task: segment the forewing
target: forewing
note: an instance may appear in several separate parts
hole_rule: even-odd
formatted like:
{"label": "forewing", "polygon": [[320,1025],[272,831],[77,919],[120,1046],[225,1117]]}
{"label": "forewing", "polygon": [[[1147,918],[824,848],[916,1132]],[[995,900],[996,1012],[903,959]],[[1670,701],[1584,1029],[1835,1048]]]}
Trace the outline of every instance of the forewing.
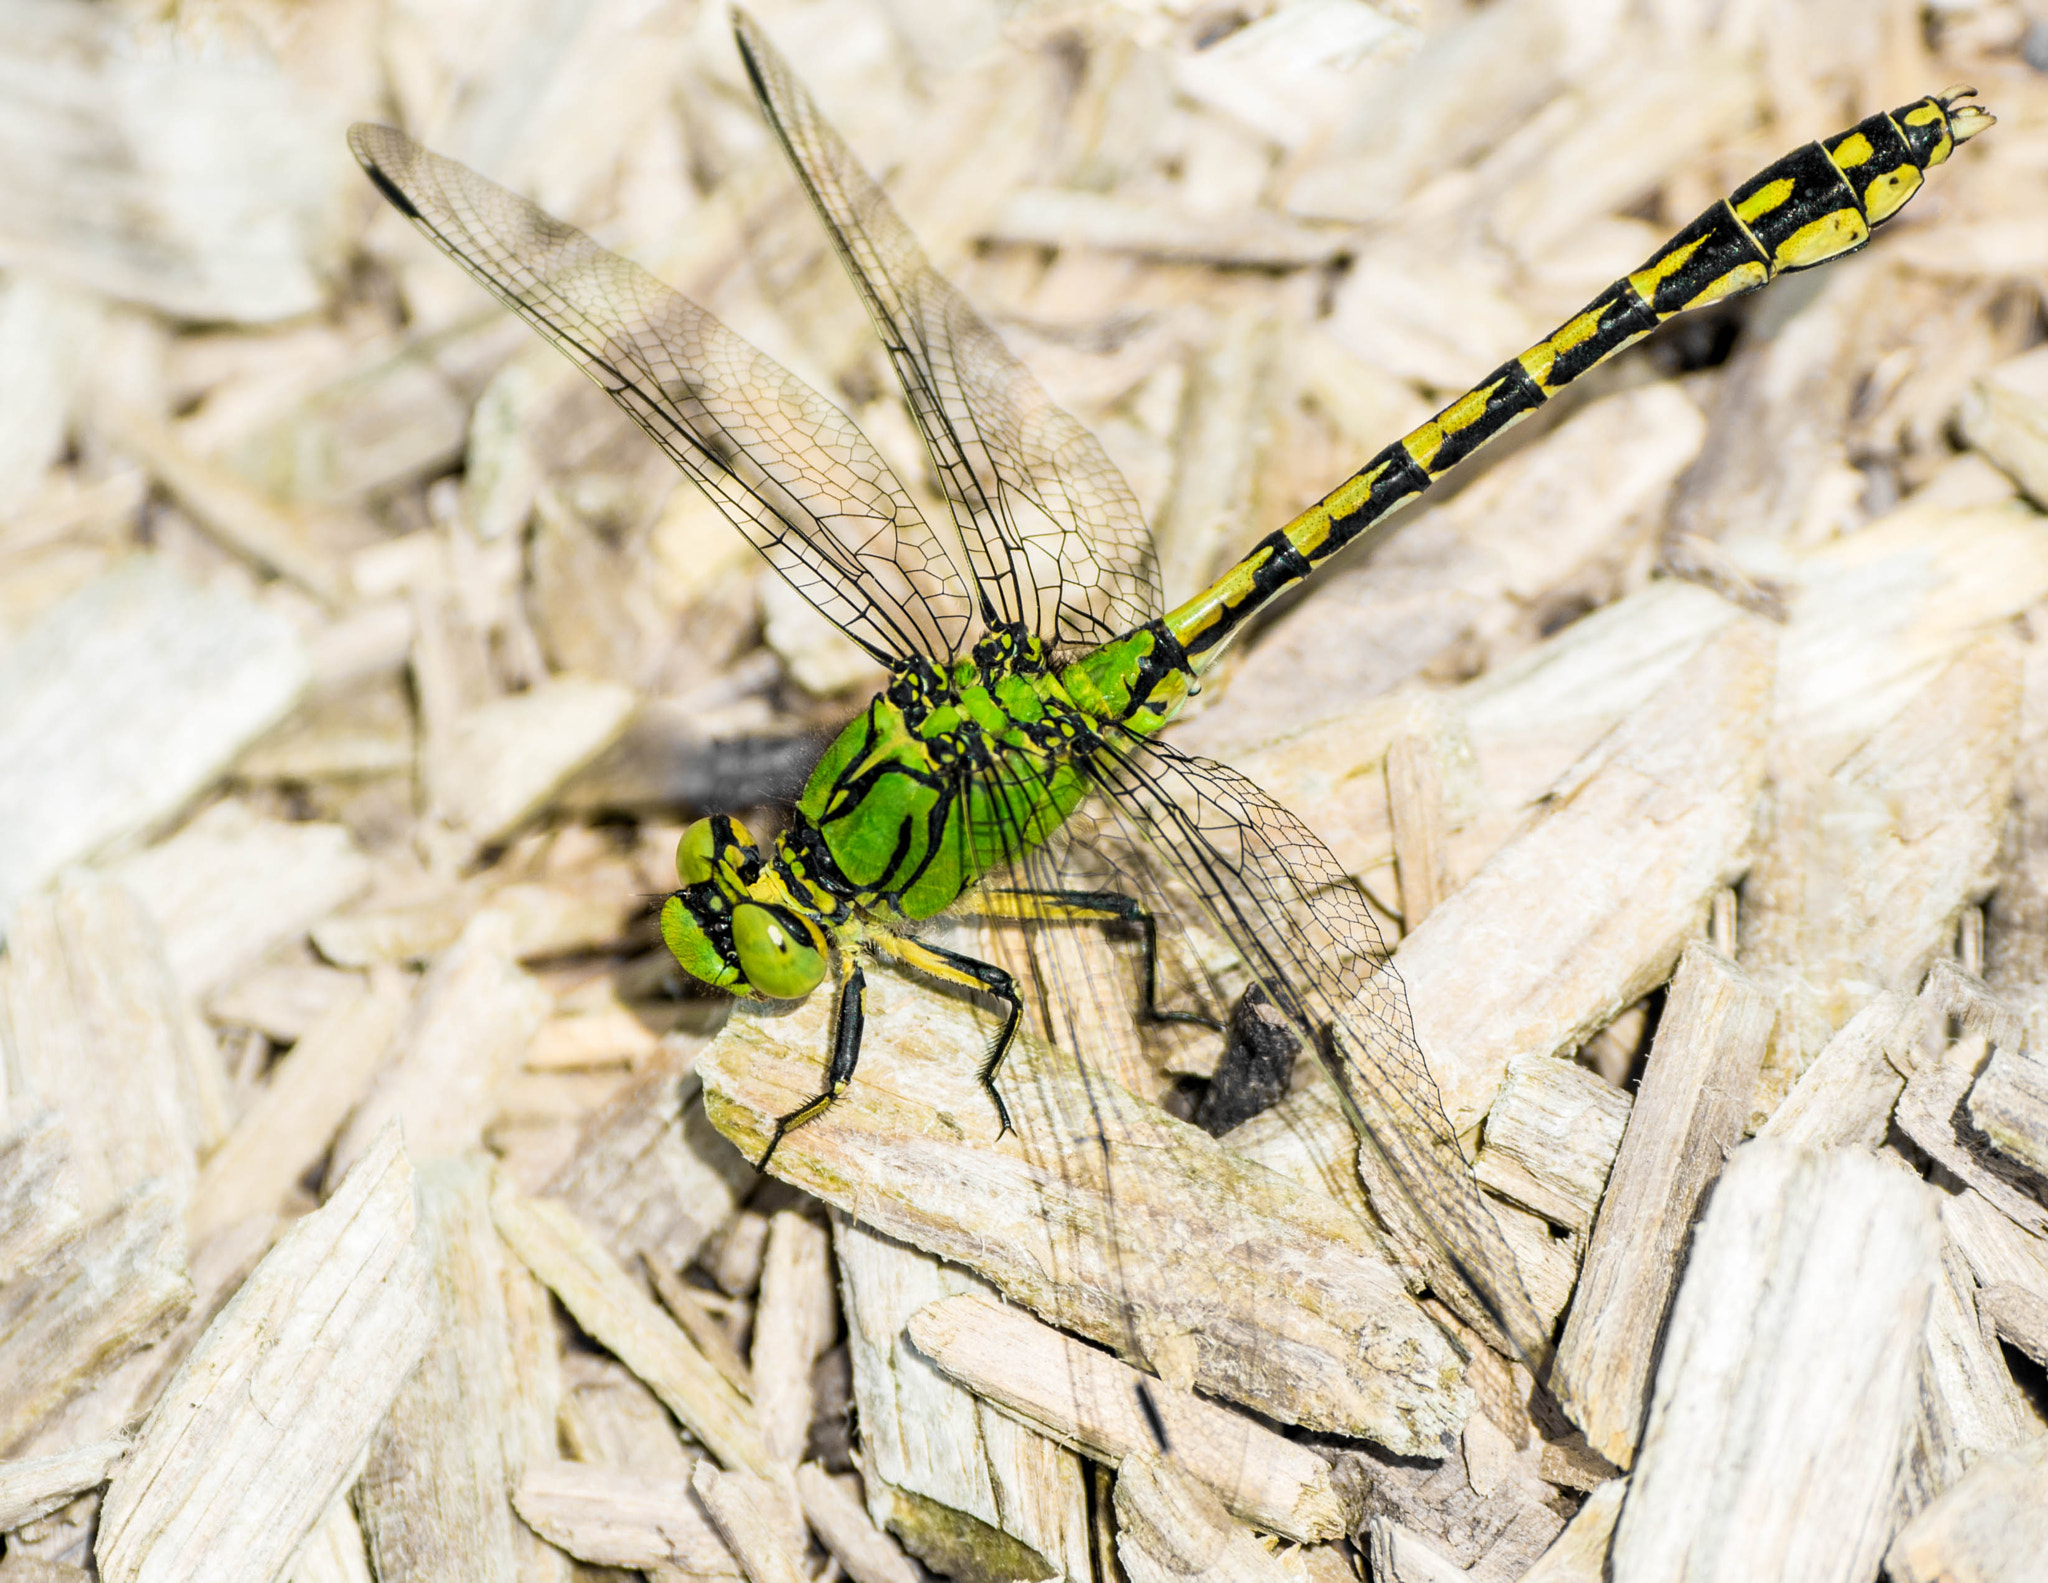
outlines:
{"label": "forewing", "polygon": [[653,276],[519,197],[389,127],[356,125],[349,145],[377,185],[431,240],[580,366],[650,434],[802,595],[883,664],[914,654],[941,663],[955,655],[970,625],[971,607],[958,570],[886,464],[849,418],[800,380]]}
{"label": "forewing", "polygon": [[1051,643],[1092,646],[1155,618],[1162,608],[1153,542],[1131,489],[1092,434],[1059,407],[953,286],[934,269],[897,213],[751,18],[736,12],[736,31],[756,92],[878,328],[950,498],[989,619],[1019,622]]}
{"label": "forewing", "polygon": [[1241,774],[1154,741],[1115,732],[1088,766],[1091,777],[1126,824],[1147,842],[1162,867],[1201,901],[1266,992],[1320,1058],[1363,1149],[1362,1170],[1376,1207],[1402,1244],[1418,1253],[1433,1287],[1467,1322],[1489,1328],[1538,1370],[1550,1354],[1547,1330],[1523,1288],[1514,1258],[1478,1190],[1415,1036],[1406,995],[1360,892],[1315,834]]}

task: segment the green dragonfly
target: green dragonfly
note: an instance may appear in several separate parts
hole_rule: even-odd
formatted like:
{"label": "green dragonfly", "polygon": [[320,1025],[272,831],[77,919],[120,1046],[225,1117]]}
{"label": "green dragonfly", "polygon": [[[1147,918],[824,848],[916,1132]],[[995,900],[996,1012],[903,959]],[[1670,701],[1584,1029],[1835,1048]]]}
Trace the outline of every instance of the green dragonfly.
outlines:
{"label": "green dragonfly", "polygon": [[1124,892],[1014,882],[1082,807],[1141,842],[1161,874],[1202,909],[1318,1059],[1374,1168],[1376,1210],[1400,1221],[1439,1295],[1495,1344],[1541,1371],[1550,1341],[1475,1182],[1415,1038],[1404,990],[1362,896],[1315,834],[1242,775],[1159,740],[1203,674],[1253,617],[1553,393],[1678,313],[1730,298],[1861,247],[1957,146],[1993,123],[1965,89],[1928,97],[1787,155],[1707,211],[1568,322],[1385,450],[1185,603],[1165,608],[1151,538],[1132,493],[1095,438],[1063,411],[939,272],[756,25],[737,14],[737,41],[756,94],[886,345],[956,522],[965,571],[872,445],[835,406],[672,289],[531,204],[387,127],[355,126],[349,142],[374,183],[432,240],[572,359],[638,421],[798,591],[889,672],[888,687],[824,751],[781,834],[765,850],[731,817],[708,817],[685,832],[660,927],[678,962],[699,980],[742,996],[795,999],[832,980],[838,1001],[822,1089],[776,1123],[762,1165],[787,1133],[820,1115],[853,1079],[862,1044],[864,965],[879,956],[995,999],[1005,1016],[978,1073],[1003,1129],[1010,1123],[996,1078],[1026,1004],[1010,972],[920,937],[918,924],[953,910],[1018,920],[1131,923],[1146,941],[1145,1013],[1158,1020],[1155,906]]}

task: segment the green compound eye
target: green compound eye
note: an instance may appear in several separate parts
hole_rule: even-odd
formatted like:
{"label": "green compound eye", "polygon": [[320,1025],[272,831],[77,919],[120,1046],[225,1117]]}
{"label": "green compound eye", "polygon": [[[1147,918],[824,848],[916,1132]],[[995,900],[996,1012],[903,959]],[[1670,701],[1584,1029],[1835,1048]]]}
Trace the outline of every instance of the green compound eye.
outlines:
{"label": "green compound eye", "polygon": [[729,816],[715,815],[695,822],[686,829],[678,843],[676,862],[679,879],[684,886],[702,883],[712,877],[719,854],[725,846],[751,847],[753,841],[745,827]]}
{"label": "green compound eye", "polygon": [[822,981],[826,968],[824,957],[792,921],[776,910],[750,903],[735,908],[732,918],[733,938],[743,974],[759,993],[775,999],[791,999],[805,995]]}
{"label": "green compound eye", "polygon": [[678,841],[676,864],[679,880],[686,886],[702,883],[711,877],[716,844],[716,834],[713,820],[706,818],[691,824]]}

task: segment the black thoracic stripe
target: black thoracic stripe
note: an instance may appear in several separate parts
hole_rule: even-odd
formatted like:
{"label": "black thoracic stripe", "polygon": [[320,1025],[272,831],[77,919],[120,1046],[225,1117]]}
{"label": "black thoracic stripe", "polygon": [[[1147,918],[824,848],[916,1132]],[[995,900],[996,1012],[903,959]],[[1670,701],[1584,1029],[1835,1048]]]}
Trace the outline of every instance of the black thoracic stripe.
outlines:
{"label": "black thoracic stripe", "polygon": [[[1374,477],[1368,497],[1358,510],[1332,519],[1329,533],[1319,548],[1312,550],[1308,559],[1318,562],[1328,557],[1407,499],[1426,490],[1431,482],[1429,474],[1419,467],[1399,440],[1375,455],[1355,477]],[[1230,623],[1219,623],[1218,638],[1225,635],[1220,629]]]}
{"label": "black thoracic stripe", "polygon": [[1191,674],[1187,651],[1162,618],[1155,619],[1137,630],[1153,639],[1129,681],[1128,703],[1119,719],[1130,720],[1150,706],[1153,695],[1166,678]]}

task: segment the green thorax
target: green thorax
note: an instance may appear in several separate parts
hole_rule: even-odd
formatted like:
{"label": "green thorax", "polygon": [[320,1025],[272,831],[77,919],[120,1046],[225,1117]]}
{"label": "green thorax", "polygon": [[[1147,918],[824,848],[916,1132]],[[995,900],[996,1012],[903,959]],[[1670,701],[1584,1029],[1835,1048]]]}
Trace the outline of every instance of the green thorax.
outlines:
{"label": "green thorax", "polygon": [[1040,641],[1018,629],[997,629],[944,672],[915,659],[899,666],[887,690],[843,729],[815,766],[778,848],[786,866],[810,888],[862,908],[885,907],[913,920],[938,914],[992,868],[1044,841],[1066,820],[1088,791],[1085,763],[1111,729],[1149,736],[1173,717],[1192,680],[1171,638],[1149,625],[1060,666],[1050,661]]}

